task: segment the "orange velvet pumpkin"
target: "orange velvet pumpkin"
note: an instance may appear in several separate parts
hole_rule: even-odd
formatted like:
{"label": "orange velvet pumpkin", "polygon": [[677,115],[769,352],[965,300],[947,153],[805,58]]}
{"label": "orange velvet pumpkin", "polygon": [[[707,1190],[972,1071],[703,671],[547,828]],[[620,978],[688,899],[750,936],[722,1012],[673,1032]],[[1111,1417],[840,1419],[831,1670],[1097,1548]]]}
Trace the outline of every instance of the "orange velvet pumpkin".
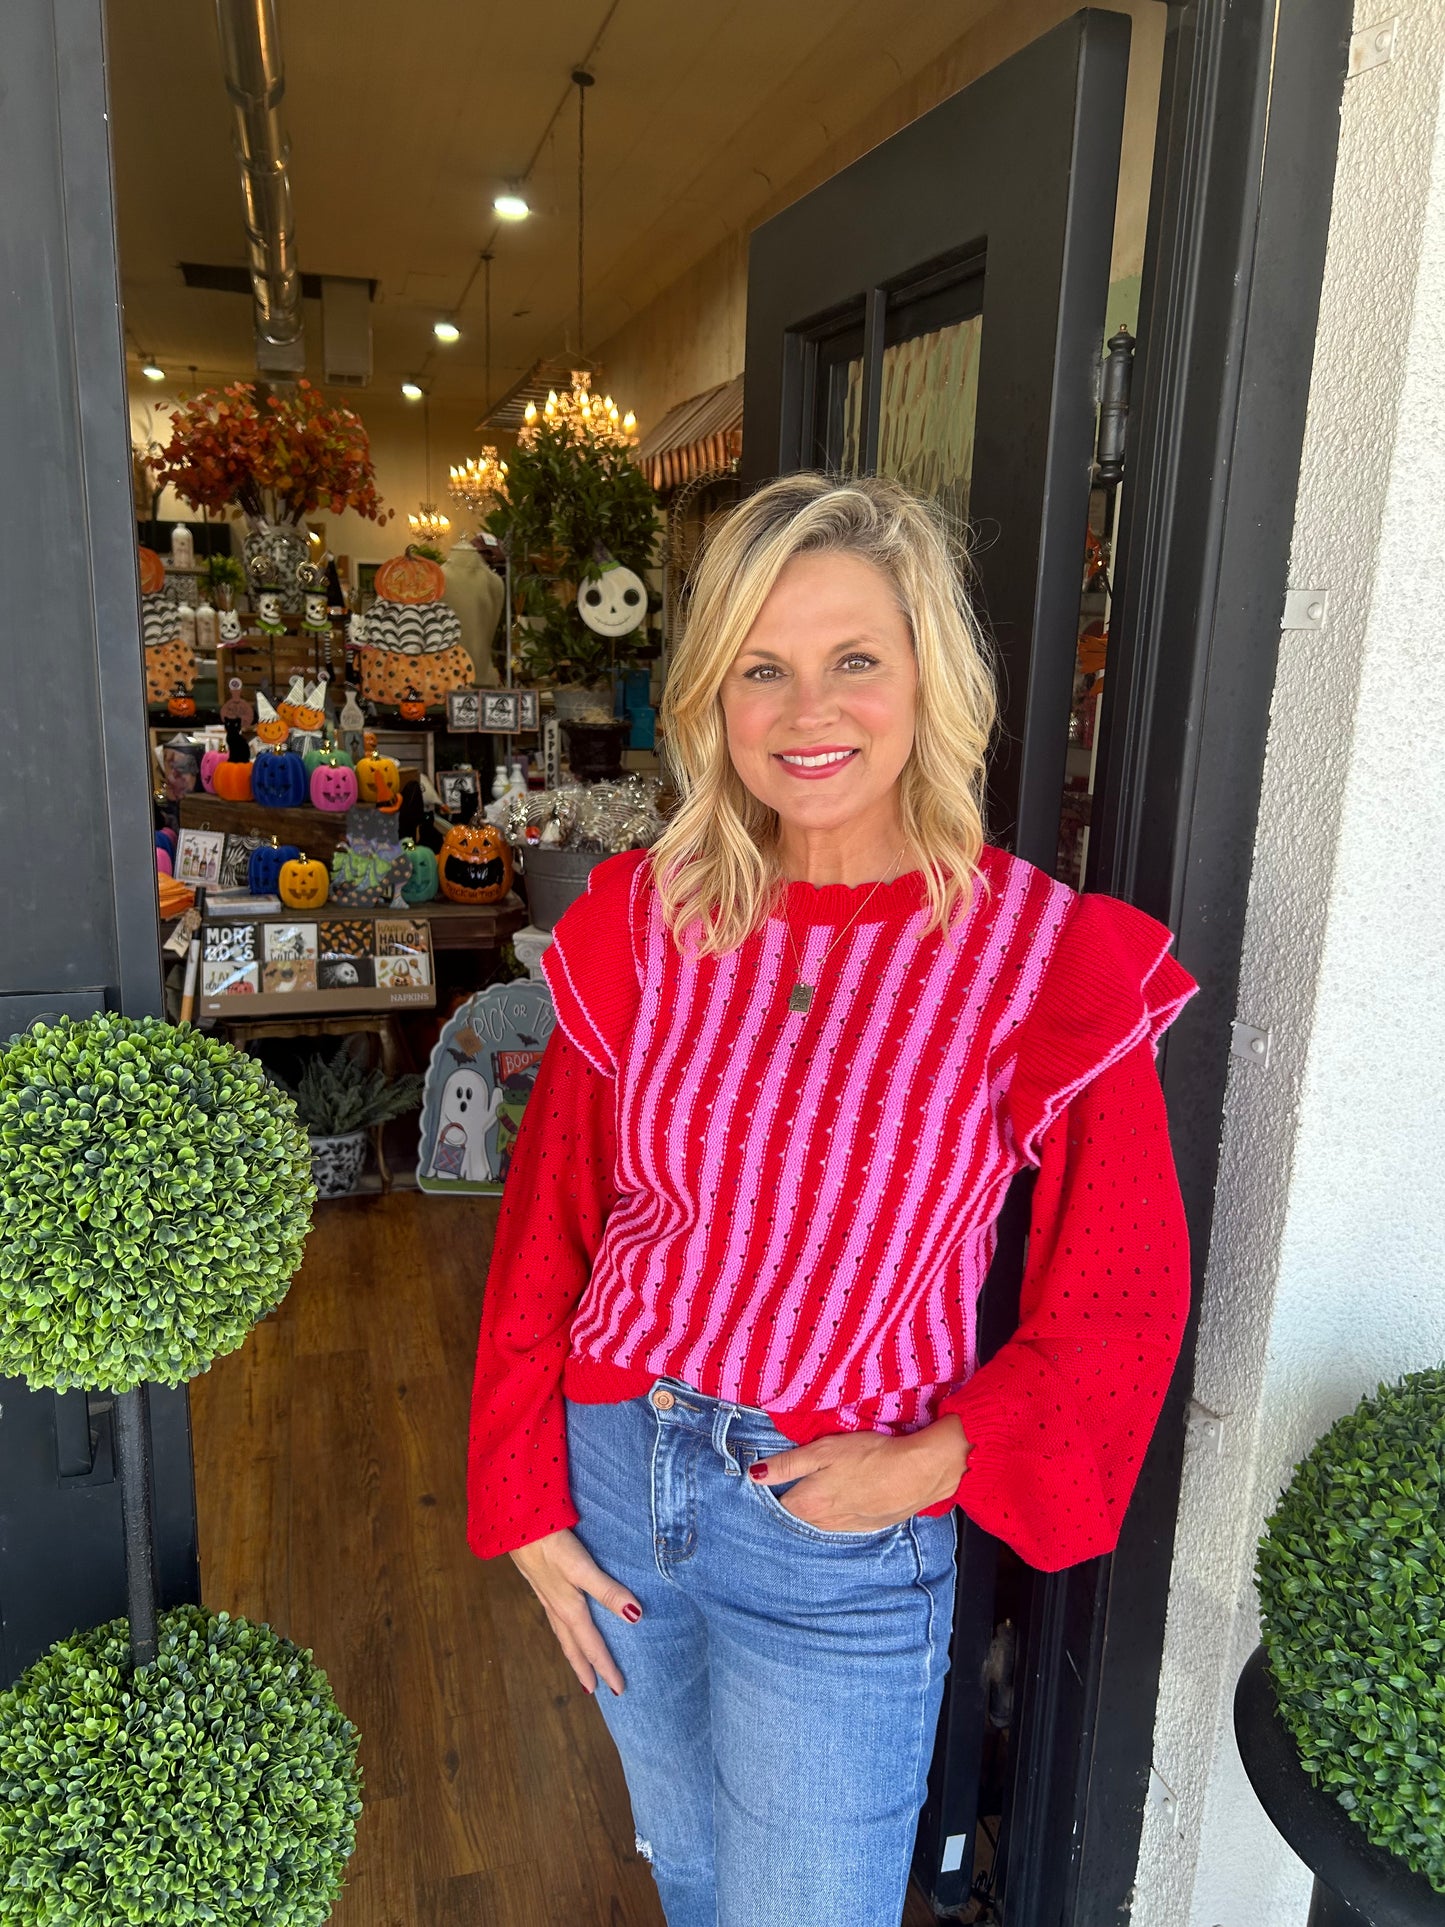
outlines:
{"label": "orange velvet pumpkin", "polygon": [[379,599],[406,604],[422,604],[441,600],[447,583],[443,568],[429,558],[409,552],[389,560],[377,568],[374,580],[374,593]]}
{"label": "orange velvet pumpkin", "polygon": [[144,546],[140,546],[138,551],[139,559],[141,592],[146,595],[157,594],[165,588],[166,581],[164,564],[156,552]]}
{"label": "orange velvet pumpkin", "polygon": [[233,801],[250,801],[252,793],[252,766],[249,761],[245,763],[226,761],[216,766],[213,776],[214,793],[221,799]]}
{"label": "orange velvet pumpkin", "polygon": [[282,865],[279,873],[278,888],[282,902],[289,908],[301,910],[317,909],[326,903],[329,893],[329,875],[325,864],[318,860],[310,859],[303,854],[299,859],[293,859]]}
{"label": "orange velvet pumpkin", "polygon": [[511,849],[500,830],[484,821],[455,826],[446,833],[439,859],[440,886],[443,894],[452,901],[476,904],[502,901],[511,889],[513,867]]}

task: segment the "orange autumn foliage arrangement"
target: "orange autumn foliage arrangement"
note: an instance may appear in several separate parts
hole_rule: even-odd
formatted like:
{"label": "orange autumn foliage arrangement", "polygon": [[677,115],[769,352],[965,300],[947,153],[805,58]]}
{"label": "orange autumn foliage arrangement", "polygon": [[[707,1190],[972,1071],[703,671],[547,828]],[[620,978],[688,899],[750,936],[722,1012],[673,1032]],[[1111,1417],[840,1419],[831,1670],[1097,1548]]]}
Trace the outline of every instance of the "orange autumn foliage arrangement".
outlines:
{"label": "orange autumn foliage arrangement", "polygon": [[296,522],[320,509],[339,514],[348,509],[379,523],[390,519],[392,511],[381,508],[366,430],[352,410],[327,403],[315,386],[303,378],[286,390],[265,392],[259,384],[241,382],[205,390],[181,402],[172,420],[172,437],[158,458],[157,485],[174,487],[184,501],[196,508],[221,513],[235,502],[250,517]]}

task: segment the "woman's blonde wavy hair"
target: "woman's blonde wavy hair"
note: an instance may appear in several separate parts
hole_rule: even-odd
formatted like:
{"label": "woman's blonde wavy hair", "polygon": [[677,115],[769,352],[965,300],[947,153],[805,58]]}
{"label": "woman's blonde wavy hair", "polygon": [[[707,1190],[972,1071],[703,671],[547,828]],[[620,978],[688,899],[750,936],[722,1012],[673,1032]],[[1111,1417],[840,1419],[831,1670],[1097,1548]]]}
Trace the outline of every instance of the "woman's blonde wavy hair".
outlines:
{"label": "woman's blonde wavy hair", "polygon": [[782,878],[776,848],[778,816],[744,788],[729,755],[719,690],[785,563],[802,554],[842,553],[867,561],[889,580],[911,631],[918,672],[915,742],[900,779],[902,817],[912,850],[924,871],[931,911],[927,928],[945,928],[970,903],[982,847],[985,756],[996,719],[996,694],[989,652],[966,598],[962,567],[934,510],[894,481],[871,477],[841,482],[807,471],[775,480],[740,503],[708,540],[694,578],[684,634],[672,657],[661,712],[665,766],[683,800],[651,854],[667,928],[704,956],[734,949],[765,920]]}

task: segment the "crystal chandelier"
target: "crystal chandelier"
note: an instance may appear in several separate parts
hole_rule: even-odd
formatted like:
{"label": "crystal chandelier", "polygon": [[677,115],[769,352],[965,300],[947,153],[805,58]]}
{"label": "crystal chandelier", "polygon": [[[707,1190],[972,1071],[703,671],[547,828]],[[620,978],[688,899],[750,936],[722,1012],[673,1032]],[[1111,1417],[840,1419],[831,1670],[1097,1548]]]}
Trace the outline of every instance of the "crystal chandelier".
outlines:
{"label": "crystal chandelier", "polygon": [[620,448],[634,447],[638,440],[636,416],[630,410],[622,414],[611,397],[597,397],[590,392],[591,376],[587,371],[572,371],[572,390],[561,395],[552,390],[540,411],[534,401],[528,403],[518,438],[519,446],[528,447],[536,440],[542,424],[556,430],[564,441],[572,445],[590,444]]}
{"label": "crystal chandelier", "polygon": [[413,539],[423,542],[440,543],[451,530],[451,520],[433,504],[423,502],[418,513],[409,513],[408,519]]}
{"label": "crystal chandelier", "polygon": [[449,470],[448,491],[452,498],[477,516],[485,515],[504,496],[507,464],[499,458],[495,446],[485,445],[480,458],[472,457],[459,465],[452,465]]}

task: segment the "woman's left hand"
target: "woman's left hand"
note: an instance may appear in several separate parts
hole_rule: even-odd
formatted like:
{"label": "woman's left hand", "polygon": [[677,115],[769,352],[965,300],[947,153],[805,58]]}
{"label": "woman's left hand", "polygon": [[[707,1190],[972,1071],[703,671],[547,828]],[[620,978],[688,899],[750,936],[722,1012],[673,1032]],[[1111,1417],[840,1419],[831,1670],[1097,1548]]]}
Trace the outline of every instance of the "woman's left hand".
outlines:
{"label": "woman's left hand", "polygon": [[754,1464],[749,1471],[754,1481],[772,1486],[798,1482],[778,1503],[799,1519],[823,1531],[871,1533],[901,1522],[927,1507],[954,1496],[966,1467],[969,1448],[959,1418],[948,1414],[918,1432],[894,1437],[866,1430],[828,1435]]}

